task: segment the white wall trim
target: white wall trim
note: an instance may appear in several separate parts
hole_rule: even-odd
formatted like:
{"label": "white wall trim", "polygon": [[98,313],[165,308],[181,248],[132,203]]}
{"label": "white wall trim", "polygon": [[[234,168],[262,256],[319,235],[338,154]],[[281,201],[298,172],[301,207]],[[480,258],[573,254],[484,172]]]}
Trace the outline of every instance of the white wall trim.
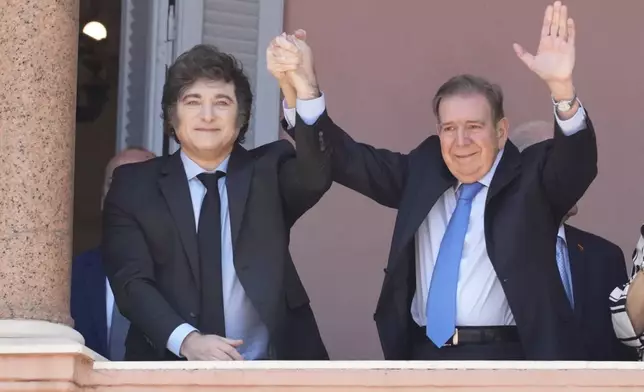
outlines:
{"label": "white wall trim", "polygon": [[175,49],[175,58],[182,53],[196,45],[202,43],[203,25],[204,0],[177,0],[175,4],[176,10],[176,25],[177,33]]}
{"label": "white wall trim", "polygon": [[163,123],[161,117],[161,103],[163,86],[165,82],[165,72],[167,63],[172,54],[167,52],[172,43],[167,41],[168,33],[168,22],[169,4],[168,0],[153,0],[151,13],[152,19],[149,38],[149,49],[148,58],[152,60],[148,64],[149,68],[148,77],[148,82],[146,85],[146,94],[147,100],[145,110],[145,128],[143,137],[144,147],[158,155],[161,155],[163,151]]}
{"label": "white wall trim", "polygon": [[119,61],[118,99],[117,102],[117,127],[116,132],[117,136],[116,145],[116,154],[127,148],[127,132],[128,118],[127,114],[128,104],[128,80],[127,69],[130,62],[130,46],[131,24],[131,20],[132,2],[128,0],[121,0],[121,27],[120,38]]}
{"label": "white wall trim", "polygon": [[266,56],[266,50],[271,40],[283,31],[284,0],[260,0],[260,12],[258,34],[256,89],[254,111],[255,109],[255,117],[252,147],[257,147],[275,141],[279,139],[280,93],[278,84],[274,77],[267,71]]}

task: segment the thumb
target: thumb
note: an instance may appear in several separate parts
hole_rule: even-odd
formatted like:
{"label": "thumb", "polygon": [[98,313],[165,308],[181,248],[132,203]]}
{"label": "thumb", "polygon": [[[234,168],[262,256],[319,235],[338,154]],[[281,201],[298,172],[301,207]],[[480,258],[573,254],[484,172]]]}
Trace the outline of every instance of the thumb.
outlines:
{"label": "thumb", "polygon": [[516,43],[513,43],[513,48],[516,54],[519,58],[528,68],[532,69],[532,68],[534,61],[534,56],[526,51],[525,50],[522,46]]}
{"label": "thumb", "polygon": [[307,34],[305,30],[301,29],[297,29],[296,31],[295,29],[294,36],[298,39],[304,41],[306,40]]}
{"label": "thumb", "polygon": [[233,339],[223,338],[222,336],[222,340],[226,343],[234,347],[238,347],[242,345],[243,344],[243,340],[237,339]]}

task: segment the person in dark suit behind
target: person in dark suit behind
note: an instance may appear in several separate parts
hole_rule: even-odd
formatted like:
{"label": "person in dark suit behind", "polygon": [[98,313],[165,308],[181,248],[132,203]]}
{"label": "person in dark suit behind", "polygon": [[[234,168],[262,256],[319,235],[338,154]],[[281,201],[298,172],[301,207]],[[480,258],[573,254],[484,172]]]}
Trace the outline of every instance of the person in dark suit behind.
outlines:
{"label": "person in dark suit behind", "polygon": [[[249,81],[235,58],[210,45],[198,45],[177,58],[168,71],[162,97],[162,111],[166,132],[180,144],[180,150],[170,156],[118,168],[105,202],[103,247],[105,269],[112,284],[117,305],[132,324],[126,342],[126,360],[240,360],[273,359],[284,360],[329,359],[306,294],[288,250],[290,230],[299,217],[316,204],[331,185],[329,158],[322,132],[328,119],[325,112],[316,113],[313,122],[301,112],[295,131],[298,148],[283,140],[248,150],[241,146],[251,118],[252,95]],[[320,95],[316,86],[302,83],[298,74],[291,79],[302,104]]]}
{"label": "person in dark suit behind", "polygon": [[[617,245],[601,237],[582,230],[565,223],[579,212],[576,204],[566,215],[557,233],[556,260],[562,285],[574,314],[579,332],[582,337],[586,352],[585,360],[594,361],[614,361],[637,360],[637,350],[621,345],[614,332],[611,318],[609,294],[617,286],[627,280],[627,271],[623,252]],[[510,133],[510,138],[520,151],[553,138],[552,128],[547,121],[532,121],[520,125]]]}
{"label": "person in dark suit behind", "polygon": [[[398,210],[384,282],[374,316],[385,358],[399,360],[511,360],[515,359],[548,360],[584,359],[584,346],[560,281],[555,259],[556,234],[563,217],[582,196],[595,178],[597,171],[597,148],[594,129],[588,115],[577,99],[572,79],[575,57],[575,27],[560,1],[546,8],[538,53],[534,56],[515,43],[516,54],[549,88],[553,103],[555,138],[521,154],[508,139],[508,122],[504,115],[502,91],[484,79],[468,75],[455,76],[440,87],[432,103],[438,121],[437,136],[431,136],[408,154],[396,153],[357,142],[330,121],[324,132],[332,152],[333,180],[382,204]],[[292,61],[308,57],[300,38],[288,37],[291,42],[279,47],[274,58]],[[291,126],[293,113],[288,109],[284,115]],[[322,98],[312,102],[324,103]]]}
{"label": "person in dark suit behind", "polygon": [[[105,274],[103,267],[100,247],[95,247],[84,252],[74,258],[72,265],[71,298],[70,309],[75,329],[84,337],[86,346],[106,358],[116,361],[123,360],[125,348],[125,336],[130,322],[122,316],[114,302],[113,293]],[[142,148],[127,148],[110,160],[106,166],[101,199],[101,210],[104,198],[110,187],[113,171],[119,166],[131,163],[142,162],[155,157],[153,153]]]}
{"label": "person in dark suit behind", "polygon": [[629,361],[638,359],[637,351],[633,348],[621,344],[614,332],[611,317],[609,295],[613,289],[628,278],[623,251],[617,245],[603,238],[593,234],[565,224],[565,237],[560,237],[564,239],[569,255],[572,277],[572,297],[574,313],[579,323],[579,329],[587,350],[587,360],[594,361]]}

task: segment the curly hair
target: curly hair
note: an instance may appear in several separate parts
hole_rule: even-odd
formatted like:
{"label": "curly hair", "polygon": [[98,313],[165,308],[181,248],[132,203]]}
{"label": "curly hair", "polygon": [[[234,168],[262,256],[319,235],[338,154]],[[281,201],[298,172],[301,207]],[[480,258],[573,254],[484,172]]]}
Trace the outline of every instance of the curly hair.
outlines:
{"label": "curly hair", "polygon": [[163,90],[162,103],[162,118],[165,133],[179,143],[173,124],[176,114],[176,106],[182,94],[198,80],[221,81],[228,83],[232,82],[235,87],[235,93],[238,105],[237,125],[240,129],[237,142],[243,143],[249,126],[253,97],[249,80],[243,70],[241,62],[231,55],[220,51],[213,45],[200,44],[181,54],[169,68],[166,75],[166,79]]}

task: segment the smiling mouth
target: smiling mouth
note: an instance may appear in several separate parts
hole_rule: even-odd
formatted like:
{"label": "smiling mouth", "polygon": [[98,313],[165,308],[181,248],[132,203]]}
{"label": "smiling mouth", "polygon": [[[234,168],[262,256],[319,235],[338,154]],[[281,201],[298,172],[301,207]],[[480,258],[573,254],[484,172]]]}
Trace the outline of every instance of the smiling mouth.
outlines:
{"label": "smiling mouth", "polygon": [[456,158],[461,159],[463,159],[471,157],[477,154],[475,151],[474,153],[462,155],[456,155]]}

